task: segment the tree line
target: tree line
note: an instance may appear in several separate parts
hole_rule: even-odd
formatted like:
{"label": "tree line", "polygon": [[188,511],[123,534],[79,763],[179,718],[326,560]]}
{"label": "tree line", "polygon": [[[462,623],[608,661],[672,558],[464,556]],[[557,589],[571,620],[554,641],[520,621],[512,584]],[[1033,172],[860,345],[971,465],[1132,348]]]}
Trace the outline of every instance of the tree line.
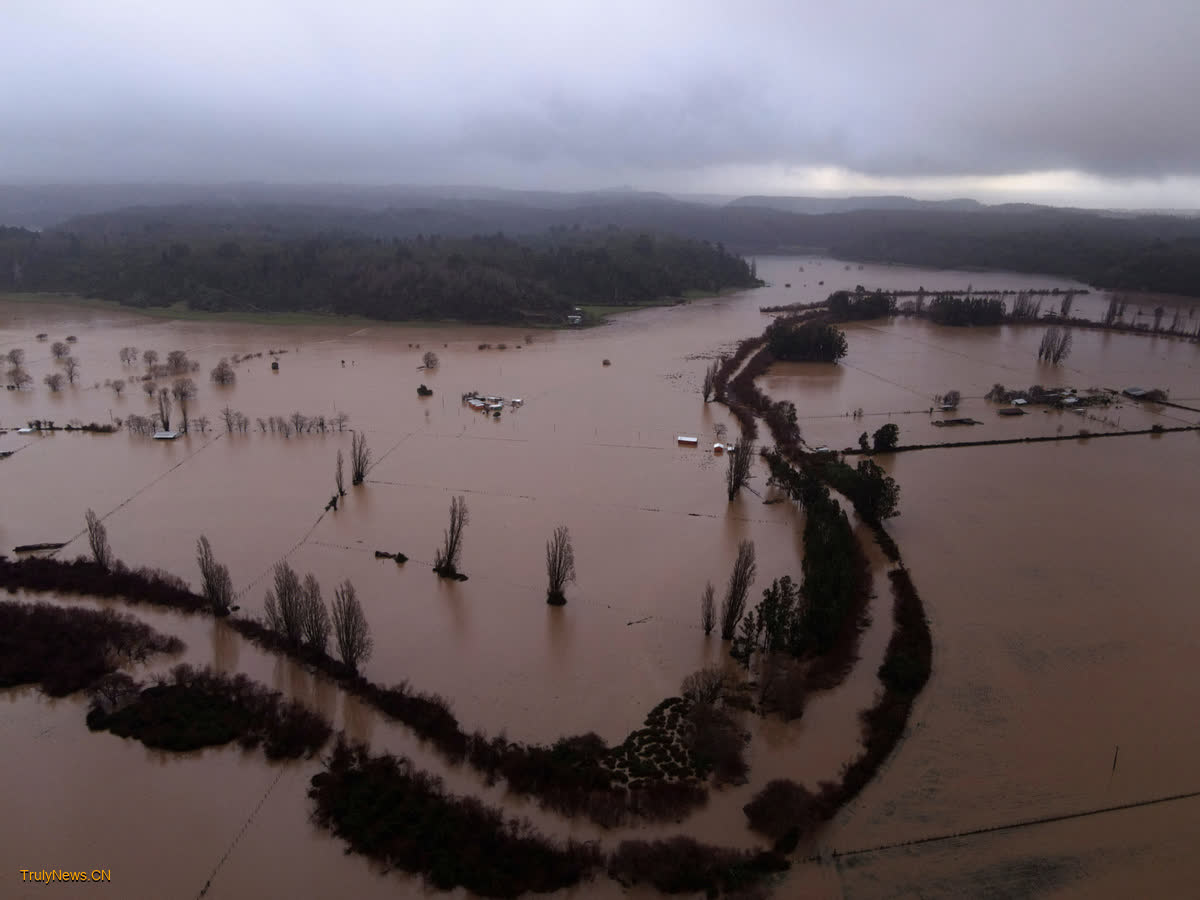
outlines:
{"label": "tree line", "polygon": [[195,310],[276,312],[303,311],[399,320],[452,318],[486,322],[560,321],[578,303],[634,305],[695,290],[712,291],[758,284],[745,260],[707,242],[617,230],[565,232],[521,240],[505,237],[382,239],[353,234],[318,234],[300,238],[274,238],[266,234],[199,235],[167,240],[148,235],[110,236],[0,228],[0,290],[73,292],[143,308],[182,303]]}

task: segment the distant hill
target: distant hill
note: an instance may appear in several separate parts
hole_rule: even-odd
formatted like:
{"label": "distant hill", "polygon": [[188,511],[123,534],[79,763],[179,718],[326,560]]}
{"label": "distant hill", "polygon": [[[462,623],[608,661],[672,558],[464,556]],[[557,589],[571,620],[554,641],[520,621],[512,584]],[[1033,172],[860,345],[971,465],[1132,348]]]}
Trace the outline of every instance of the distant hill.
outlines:
{"label": "distant hill", "polygon": [[972,199],[954,199],[934,201],[920,200],[904,196],[823,197],[801,196],[751,196],[738,197],[727,205],[765,208],[800,214],[815,215],[871,210],[925,210],[978,211],[988,209],[981,203]]}
{"label": "distant hill", "polygon": [[[624,189],[578,193],[466,187],[356,186],[243,184],[211,186],[166,185],[0,188],[0,222],[15,222],[79,236],[133,244],[206,241],[234,236],[272,241],[341,234],[391,240],[436,235],[451,239],[498,235],[532,237],[555,233],[617,229],[702,241],[739,254],[806,251],[828,252],[848,260],[890,262],[945,268],[999,268],[1072,277],[1099,287],[1139,289],[1200,296],[1200,217],[1057,208],[1019,203],[987,206],[972,200],[922,201],[904,197],[860,198],[742,197],[723,205]],[[135,204],[116,204],[134,196]]]}

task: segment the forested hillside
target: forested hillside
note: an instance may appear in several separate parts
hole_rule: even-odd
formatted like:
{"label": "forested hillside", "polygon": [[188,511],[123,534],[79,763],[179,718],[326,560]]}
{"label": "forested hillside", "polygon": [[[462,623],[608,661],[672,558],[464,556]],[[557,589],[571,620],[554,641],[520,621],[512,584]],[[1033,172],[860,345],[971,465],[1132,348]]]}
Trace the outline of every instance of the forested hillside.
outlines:
{"label": "forested hillside", "polygon": [[150,234],[111,236],[60,231],[42,232],[0,228],[0,291],[68,291],[142,307],[185,303],[193,309],[216,311],[300,311],[361,315],[382,319],[458,319],[493,322],[561,321],[575,304],[635,305],[694,291],[713,291],[756,284],[749,265],[742,259],[706,242],[618,230],[580,231],[561,229],[542,237],[520,240],[503,237],[385,239],[353,234],[314,234],[303,237],[273,238],[260,232],[215,236],[207,230],[190,239],[175,231],[169,241]]}

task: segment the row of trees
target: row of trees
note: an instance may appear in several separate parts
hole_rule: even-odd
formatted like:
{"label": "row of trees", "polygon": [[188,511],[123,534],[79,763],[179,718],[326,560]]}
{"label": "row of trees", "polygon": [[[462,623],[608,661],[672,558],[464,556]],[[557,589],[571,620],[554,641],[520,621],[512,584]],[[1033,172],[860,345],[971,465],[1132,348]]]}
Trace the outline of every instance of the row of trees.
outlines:
{"label": "row of trees", "polygon": [[[737,557],[729,578],[721,605],[719,619],[722,640],[732,640],[739,622],[744,615],[749,591],[757,572],[755,548],[751,540],[741,540],[739,544]],[[706,585],[701,597],[701,625],[706,635],[710,635],[718,621],[714,588],[710,580]]]}
{"label": "row of trees", "polygon": [[310,573],[302,580],[285,560],[273,567],[273,588],[268,590],[264,602],[266,624],[292,650],[324,655],[332,634],[340,660],[354,673],[369,659],[373,649],[373,642],[363,609],[352,583],[347,578],[337,587],[331,615],[324,602],[318,580]]}

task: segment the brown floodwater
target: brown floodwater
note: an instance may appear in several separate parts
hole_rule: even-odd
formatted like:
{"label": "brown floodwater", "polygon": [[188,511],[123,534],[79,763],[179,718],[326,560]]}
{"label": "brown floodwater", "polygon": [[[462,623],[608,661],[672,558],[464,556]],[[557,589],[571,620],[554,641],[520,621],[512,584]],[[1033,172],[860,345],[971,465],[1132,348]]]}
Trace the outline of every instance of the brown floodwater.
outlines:
{"label": "brown floodwater", "polygon": [[[478,326],[281,326],[170,320],[61,304],[0,301],[0,351],[23,347],[35,387],[0,400],[0,427],[35,419],[102,421],[151,410],[136,384],[118,399],[103,381],[140,372],[120,366],[119,348],[184,349],[201,364],[192,415],[208,415],[212,428],[165,443],[130,434],[0,435],[2,498],[0,553],[25,542],[74,540],[62,553],[80,555],[84,509],[103,514],[115,553],[131,565],[160,566],[195,582],[194,541],[203,532],[230,569],[245,611],[259,613],[271,566],[281,557],[319,577],[328,596],[343,577],[356,583],[376,639],[368,677],[444,693],[464,726],[533,742],[588,730],[618,742],[693,669],[724,658],[720,642],[699,630],[697,601],[706,579],[722,587],[742,537],[756,541],[760,589],[774,577],[800,574],[802,516],[750,493],[725,502],[722,458],[675,443],[684,433],[711,447],[717,426],[737,427],[722,406],[701,403],[697,388],[708,360],[768,323],[759,305],[817,299],[836,287],[1073,287],[1065,280],[998,273],[957,273],[782,257],[757,260],[767,289],[623,315],[603,329],[535,333]],[[1200,505],[1194,471],[1200,436],[1187,434],[914,452],[882,460],[902,485],[902,515],[890,525],[932,616],[936,673],[917,705],[909,735],[874,783],[804,851],[848,851],[1193,791],[1186,763],[1200,750],[1194,679],[1196,619],[1186,560]],[[274,765],[232,749],[170,757],[111,736],[87,734],[80,698],[51,701],[29,690],[0,693],[0,733],[6,753],[0,787],[12,812],[1,826],[0,869],[110,867],[123,896],[194,896],[212,876],[209,896],[423,896],[420,880],[376,870],[308,823],[304,788],[317,763]],[[1124,402],[1086,417],[1058,411],[1002,420],[981,397],[992,386],[1169,387],[1173,400],[1200,407],[1200,347],[1177,340],[1080,331],[1066,367],[1036,363],[1037,328],[951,329],[903,320],[848,326],[850,353],[840,367],[777,365],[761,382],[772,397],[794,400],[809,445],[852,446],[860,432],[895,420],[905,444],[1196,423],[1200,414]],[[1060,894],[1126,896],[1136,884],[1167,894],[1200,868],[1182,848],[1195,833],[1196,801],[1182,801],[983,836],[797,866],[779,895],[860,896]],[[843,686],[813,698],[802,721],[787,725],[749,717],[751,784],[719,791],[683,828],[704,840],[756,847],[740,808],[768,778],[831,779],[857,751],[857,711],[870,704],[891,618],[883,561],[871,544],[877,593],[859,664]],[[677,833],[678,825],[604,833],[542,811],[443,763],[408,733],[303,669],[263,653],[213,621],[138,609],[139,618],[185,639],[184,661],[240,671],[310,704],[374,748],[407,754],[458,790],[498,802],[552,834],[602,840]],[[349,456],[350,432],[285,437],[257,432],[256,418],[292,413],[344,413],[368,438],[375,463],[337,512],[324,513],[338,448]],[[543,546],[556,524],[571,527],[579,576],[563,609],[544,605]],[[455,494],[471,509],[461,564],[470,581],[445,584],[428,570]],[[41,380],[55,365],[35,333],[77,336],[82,383],[52,395]],[[957,388],[980,427],[934,428],[931,395]],[[207,372],[221,356],[286,348],[275,374],[267,356],[239,363],[234,387],[211,385]],[[459,402],[468,389],[526,401],[490,420]],[[252,433],[224,435],[218,411],[227,404],[251,417]],[[624,896],[618,885],[598,881],[567,896]],[[1077,298],[1076,313],[1103,309],[1104,296]],[[406,565],[373,558],[375,549],[408,554]],[[441,357],[437,371],[416,370],[428,349]],[[761,469],[751,486],[767,497]]]}

